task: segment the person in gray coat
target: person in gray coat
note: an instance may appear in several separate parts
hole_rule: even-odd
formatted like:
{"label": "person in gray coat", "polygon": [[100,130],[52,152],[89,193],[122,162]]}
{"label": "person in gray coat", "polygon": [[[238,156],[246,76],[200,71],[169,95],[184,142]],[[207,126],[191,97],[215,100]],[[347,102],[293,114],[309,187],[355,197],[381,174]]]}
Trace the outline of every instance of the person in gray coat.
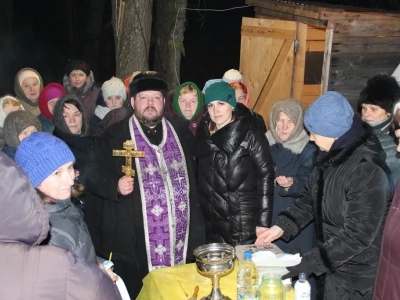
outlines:
{"label": "person in gray coat", "polygon": [[393,108],[395,103],[400,100],[400,87],[395,78],[387,75],[380,74],[373,77],[368,80],[367,85],[361,92],[358,102],[358,110],[362,117],[363,121],[367,122],[372,128],[375,135],[377,136],[386,155],[386,159],[385,161],[389,168],[391,173],[393,184],[395,187],[400,178],[400,154],[396,151],[398,140],[391,126]]}
{"label": "person in gray coat", "polygon": [[6,154],[0,152],[0,167],[3,177],[0,183],[0,208],[0,254],[2,258],[0,277],[0,294],[2,299],[39,300],[70,300],[74,299],[91,300],[114,300],[121,299],[119,292],[108,276],[101,271],[97,265],[91,264],[58,247],[50,246],[39,246],[49,233],[49,216],[42,204],[38,195],[23,172],[17,166]]}
{"label": "person in gray coat", "polygon": [[71,201],[71,193],[77,194],[78,190],[74,185],[75,175],[75,171],[73,165],[75,161],[75,157],[67,145],[61,140],[47,133],[40,132],[36,132],[24,139],[19,146],[15,156],[15,160],[29,178],[32,184],[37,190],[42,197],[45,208],[50,215],[50,236],[46,242],[51,245],[58,246],[72,252],[78,256],[87,260],[93,263],[97,263],[94,247],[86,225],[83,219],[76,208]]}

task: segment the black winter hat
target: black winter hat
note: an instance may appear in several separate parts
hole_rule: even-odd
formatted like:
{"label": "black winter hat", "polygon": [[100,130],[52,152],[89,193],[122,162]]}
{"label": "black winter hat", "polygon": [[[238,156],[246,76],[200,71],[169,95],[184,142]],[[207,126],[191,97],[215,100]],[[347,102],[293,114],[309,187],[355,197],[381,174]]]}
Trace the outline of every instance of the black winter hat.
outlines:
{"label": "black winter hat", "polygon": [[79,60],[72,60],[66,65],[65,72],[66,75],[69,76],[71,72],[75,70],[79,70],[83,71],[88,77],[90,74],[91,68],[90,70],[90,65],[83,61]]}
{"label": "black winter hat", "polygon": [[156,91],[160,91],[165,99],[168,93],[168,85],[167,83],[158,72],[152,71],[146,71],[142,72],[135,76],[129,86],[130,88],[130,97],[135,97],[138,93],[151,90]]}
{"label": "black winter hat", "polygon": [[383,74],[379,74],[369,79],[365,88],[361,91],[359,99],[357,104],[359,113],[361,113],[363,103],[364,104],[369,104],[379,106],[387,112],[392,114],[394,104],[400,100],[400,87],[395,78]]}

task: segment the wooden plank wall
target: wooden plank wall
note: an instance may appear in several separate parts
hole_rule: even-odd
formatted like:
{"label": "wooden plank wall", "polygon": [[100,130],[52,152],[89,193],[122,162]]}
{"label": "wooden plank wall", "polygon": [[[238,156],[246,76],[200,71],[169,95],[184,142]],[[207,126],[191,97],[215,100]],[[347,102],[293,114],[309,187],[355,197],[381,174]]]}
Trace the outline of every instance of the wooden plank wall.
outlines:
{"label": "wooden plank wall", "polygon": [[365,86],[368,79],[380,73],[391,75],[400,62],[400,19],[364,20],[338,20],[333,24],[334,28],[332,47],[329,83],[328,90],[334,90],[343,94],[355,109],[360,92]]}

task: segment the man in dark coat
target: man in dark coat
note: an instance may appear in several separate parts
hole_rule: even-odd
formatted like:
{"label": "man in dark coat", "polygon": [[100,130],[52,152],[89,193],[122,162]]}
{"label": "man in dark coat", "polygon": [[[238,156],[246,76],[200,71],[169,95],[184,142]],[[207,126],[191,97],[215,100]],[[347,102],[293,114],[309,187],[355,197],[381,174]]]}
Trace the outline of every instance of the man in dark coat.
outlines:
{"label": "man in dark coat", "polygon": [[389,170],[384,162],[379,157],[380,146],[370,127],[355,115],[347,100],[337,92],[328,92],[313,102],[306,113],[304,123],[310,134],[310,138],[321,150],[321,155],[301,198],[297,199],[288,209],[279,215],[273,227],[258,236],[257,243],[269,242],[281,237],[285,240],[295,237],[310,221],[314,220],[317,230],[318,246],[303,255],[301,264],[288,268],[290,272],[283,277],[294,277],[303,272],[309,275],[313,273],[322,277],[318,291],[319,295],[318,299],[372,299],[373,288],[377,269],[380,247],[386,215],[393,191]]}
{"label": "man in dark coat", "polygon": [[[168,91],[166,82],[155,72],[143,72],[135,77],[130,85],[131,103],[134,109],[134,115],[115,124],[97,139],[95,149],[95,159],[91,171],[92,176],[89,186],[93,194],[101,199],[87,199],[85,219],[88,224],[97,253],[106,258],[112,251],[115,271],[125,282],[132,299],[136,298],[141,289],[143,277],[153,269],[191,262],[193,249],[197,246],[204,244],[204,224],[197,198],[195,170],[195,162],[187,148],[186,137],[191,134],[187,128],[179,128],[167,121],[163,116],[165,97]],[[113,150],[120,150],[126,140],[133,140],[138,151],[145,151],[145,157],[132,159],[132,168],[137,173],[134,178],[123,176],[122,167],[125,163],[125,157],[113,157]]]}

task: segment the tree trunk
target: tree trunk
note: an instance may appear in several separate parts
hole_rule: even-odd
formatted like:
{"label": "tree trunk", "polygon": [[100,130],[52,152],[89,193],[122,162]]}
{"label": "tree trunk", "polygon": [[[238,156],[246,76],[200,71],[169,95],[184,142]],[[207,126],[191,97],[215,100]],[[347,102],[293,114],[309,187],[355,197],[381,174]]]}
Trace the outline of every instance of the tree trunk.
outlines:
{"label": "tree trunk", "polygon": [[152,18],[152,10],[153,0],[112,0],[113,22],[116,58],[116,76],[123,79],[131,74],[135,71],[141,71],[148,70],[149,60],[149,51],[151,34]]}
{"label": "tree trunk", "polygon": [[156,1],[155,26],[153,33],[154,43],[154,70],[160,72],[164,76],[168,83],[170,89],[176,88],[180,82],[180,72],[181,54],[184,54],[184,48],[183,44],[186,18],[186,12],[187,0],[175,0],[173,1],[159,0]]}

